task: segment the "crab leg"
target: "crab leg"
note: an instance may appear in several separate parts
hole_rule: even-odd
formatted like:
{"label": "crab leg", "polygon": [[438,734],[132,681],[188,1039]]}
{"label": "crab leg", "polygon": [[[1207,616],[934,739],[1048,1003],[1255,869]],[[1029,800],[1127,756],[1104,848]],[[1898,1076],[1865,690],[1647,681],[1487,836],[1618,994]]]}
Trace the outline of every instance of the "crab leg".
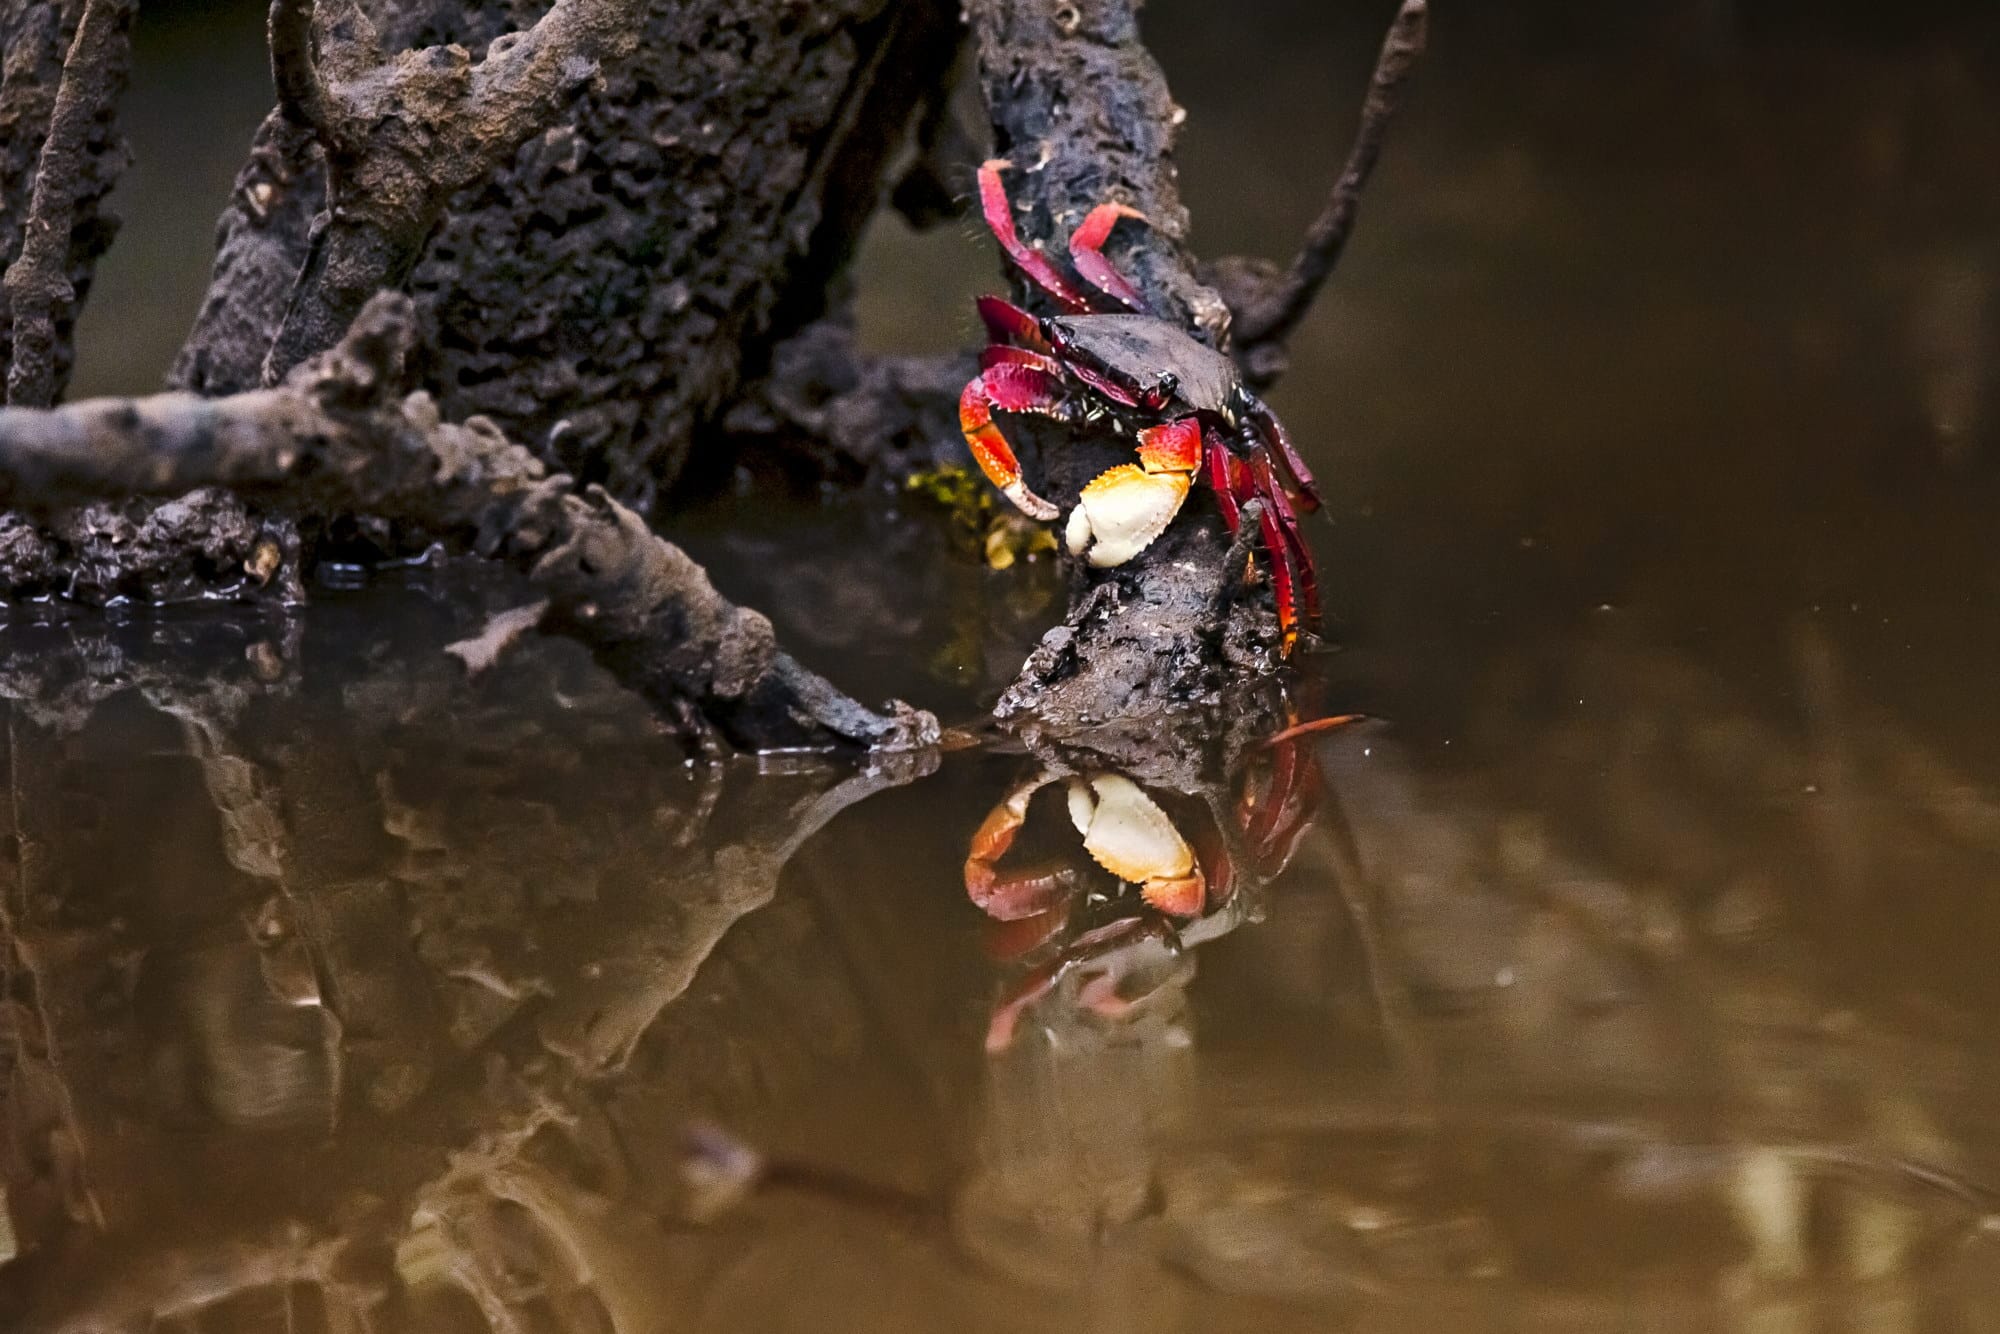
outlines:
{"label": "crab leg", "polygon": [[1310,553],[1298,531],[1297,521],[1267,454],[1259,453],[1247,461],[1220,447],[1211,447],[1207,457],[1207,478],[1231,533],[1241,526],[1241,506],[1253,496],[1264,501],[1259,531],[1270,560],[1272,584],[1282,638],[1282,652],[1289,654],[1297,641],[1300,596],[1303,592],[1308,619],[1318,618],[1317,586]]}
{"label": "crab leg", "polygon": [[1011,920],[990,918],[985,922],[981,935],[983,947],[988,957],[1003,961],[1023,958],[1055,938],[1068,925],[1075,900],[1073,894],[1048,910]]}
{"label": "crab leg", "polygon": [[[1165,942],[1174,941],[1172,931],[1155,919],[1137,917],[1120,920],[1078,937],[1063,954],[1027,974],[1007,990],[992,1012],[984,1048],[991,1055],[1010,1048],[1023,1018],[1038,1004],[1056,993],[1066,974],[1091,968],[1122,946],[1155,936]],[[1078,1003],[1107,1019],[1116,1019],[1132,1007],[1117,994],[1116,978],[1101,966],[1084,975],[1078,993]]]}
{"label": "crab leg", "polygon": [[1056,519],[1061,511],[1026,487],[1016,455],[992,419],[994,409],[1066,419],[1059,377],[1037,366],[1004,361],[985,370],[967,384],[960,401],[960,426],[973,456],[989,480],[1023,512],[1042,521]]}
{"label": "crab leg", "polygon": [[1276,453],[1286,484],[1285,488],[1297,509],[1309,514],[1319,511],[1321,503],[1314,478],[1279,419],[1261,400],[1255,400],[1248,416],[1257,432]]}
{"label": "crab leg", "polygon": [[1088,298],[1076,290],[1054,267],[1042,251],[1023,242],[1016,229],[1011,206],[999,173],[1013,164],[1001,159],[991,159],[978,168],[977,176],[984,218],[1004,251],[1020,271],[1070,313],[1091,313],[1092,305]]}
{"label": "crab leg", "polygon": [[1203,455],[1201,426],[1197,418],[1190,416],[1139,431],[1138,463],[1114,466],[1085,486],[1067,524],[1065,539],[1068,550],[1099,569],[1119,565],[1133,558],[1160,535],[1182,507]]}
{"label": "crab leg", "polygon": [[1250,493],[1246,481],[1241,472],[1241,464],[1225,445],[1211,438],[1206,455],[1206,478],[1215,495],[1227,527],[1232,535],[1239,529],[1241,521],[1241,503]]}
{"label": "crab leg", "polygon": [[1052,356],[1025,348],[1009,346],[1001,343],[995,343],[985,346],[980,355],[980,363],[983,370],[1004,364],[1027,366],[1059,378],[1063,369],[1061,363]]}
{"label": "crab leg", "polygon": [[1011,847],[1025,821],[1032,797],[1050,781],[1046,776],[1019,785],[991,809],[970,840],[962,874],[969,899],[990,917],[1003,922],[1017,921],[1046,912],[1064,902],[1078,883],[1077,870],[1059,862],[1004,871],[997,864]]}
{"label": "crab leg", "polygon": [[975,876],[969,861],[966,875],[968,896],[974,904],[991,919],[1006,924],[1043,916],[1063,906],[1082,882],[1076,867],[1055,863],[1023,868],[1017,871],[1001,873],[991,866],[985,867],[975,883]]}
{"label": "crab leg", "polygon": [[1260,523],[1261,533],[1270,558],[1272,587],[1281,637],[1281,652],[1288,656],[1295,646],[1298,635],[1298,613],[1295,569],[1283,530],[1269,505],[1263,511]]}
{"label": "crab leg", "polygon": [[1071,260],[1079,274],[1092,285],[1132,311],[1143,314],[1149,312],[1140,294],[1100,251],[1119,219],[1145,221],[1144,214],[1124,204],[1104,203],[1093,209],[1071,235],[1068,244]]}
{"label": "crab leg", "polygon": [[1315,568],[1311,551],[1302,533],[1298,519],[1269,452],[1259,452],[1250,464],[1258,493],[1267,500],[1267,515],[1273,515],[1285,538],[1286,552],[1297,580],[1306,617],[1317,622],[1320,612]]}
{"label": "crab leg", "polygon": [[1042,353],[1050,353],[1052,349],[1042,334],[1039,322],[1028,312],[997,296],[985,295],[976,298],[975,306],[991,340],[997,343],[1010,343]]}
{"label": "crab leg", "polygon": [[[1289,864],[1310,825],[1310,818],[1320,797],[1321,775],[1318,762],[1309,749],[1297,743],[1301,733],[1289,729],[1278,736],[1294,739],[1268,741],[1269,770],[1247,776],[1234,814],[1249,858],[1261,876],[1275,876]],[[1327,727],[1354,721],[1351,715],[1320,722]]]}

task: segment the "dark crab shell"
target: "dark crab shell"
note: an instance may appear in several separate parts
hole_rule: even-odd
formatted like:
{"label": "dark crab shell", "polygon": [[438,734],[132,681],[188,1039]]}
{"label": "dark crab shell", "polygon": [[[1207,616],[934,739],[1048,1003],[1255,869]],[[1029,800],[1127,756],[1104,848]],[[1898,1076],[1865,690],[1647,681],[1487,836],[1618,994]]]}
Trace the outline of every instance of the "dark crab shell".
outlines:
{"label": "dark crab shell", "polygon": [[1173,324],[1151,316],[1134,314],[1054,316],[1043,323],[1048,337],[1061,356],[1139,394],[1156,383],[1163,374],[1172,374],[1177,382],[1175,400],[1185,411],[1213,414],[1233,423],[1241,406],[1242,383],[1234,361],[1200,343]]}

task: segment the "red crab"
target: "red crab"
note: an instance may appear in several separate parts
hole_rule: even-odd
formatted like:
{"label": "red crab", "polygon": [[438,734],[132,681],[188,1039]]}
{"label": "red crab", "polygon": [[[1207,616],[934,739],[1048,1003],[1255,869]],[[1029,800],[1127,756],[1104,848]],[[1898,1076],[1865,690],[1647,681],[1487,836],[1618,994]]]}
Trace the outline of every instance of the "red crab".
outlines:
{"label": "red crab", "polygon": [[977,173],[985,219],[1012,263],[1066,312],[1043,320],[998,297],[980,297],[977,308],[993,342],[981,353],[982,372],[965,386],[960,403],[960,427],[985,475],[1023,512],[1042,521],[1058,518],[1059,510],[1026,486],[1015,454],[991,417],[995,410],[1040,415],[1073,425],[1106,423],[1137,436],[1138,462],[1111,468],[1084,487],[1065,531],[1067,549],[1098,567],[1122,565],[1155,540],[1178,513],[1198,472],[1212,486],[1231,533],[1239,527],[1241,506],[1254,496],[1264,501],[1259,533],[1268,552],[1284,653],[1292,651],[1302,623],[1314,623],[1319,612],[1315,569],[1297,517],[1320,508],[1312,476],[1275,415],[1244,383],[1234,362],[1147,310],[1139,294],[1100,251],[1118,220],[1144,217],[1121,203],[1096,206],[1068,238],[1071,261],[1088,290],[1061,274],[1042,251],[1019,239],[1000,172],[1010,164],[994,159]]}

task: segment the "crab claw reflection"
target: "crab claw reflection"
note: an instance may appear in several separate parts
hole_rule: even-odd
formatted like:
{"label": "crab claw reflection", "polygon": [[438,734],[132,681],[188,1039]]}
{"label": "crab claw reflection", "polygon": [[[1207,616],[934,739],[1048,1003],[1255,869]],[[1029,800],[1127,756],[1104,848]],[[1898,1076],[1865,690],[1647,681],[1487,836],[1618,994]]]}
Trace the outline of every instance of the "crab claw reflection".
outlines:
{"label": "crab claw reflection", "polygon": [[[1225,782],[1191,794],[1148,789],[1126,773],[1104,770],[1064,773],[1044,767],[1011,788],[989,812],[970,840],[963,873],[967,895],[990,919],[987,948],[993,956],[1030,965],[995,1005],[985,1044],[990,1053],[1007,1049],[1027,1016],[1048,1004],[1065,1014],[1108,1023],[1129,1023],[1139,1014],[1161,1009],[1193,973],[1190,947],[1228,932],[1249,915],[1246,892],[1277,876],[1289,863],[1311,822],[1323,785],[1309,738],[1357,719],[1341,715],[1288,728],[1245,754]],[[1010,856],[1029,827],[1034,797],[1060,781],[1076,839],[1037,856]],[[1056,835],[1046,829],[1034,831],[1045,844]]]}

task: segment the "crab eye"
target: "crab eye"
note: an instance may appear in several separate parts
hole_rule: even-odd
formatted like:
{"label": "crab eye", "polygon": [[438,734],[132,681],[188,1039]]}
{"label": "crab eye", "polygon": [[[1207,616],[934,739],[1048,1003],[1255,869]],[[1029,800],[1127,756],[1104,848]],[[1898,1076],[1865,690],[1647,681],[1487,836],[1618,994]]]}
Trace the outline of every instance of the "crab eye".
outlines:
{"label": "crab eye", "polygon": [[1173,372],[1163,372],[1143,394],[1144,403],[1149,410],[1158,411],[1171,402],[1178,390],[1178,378]]}
{"label": "crab eye", "polygon": [[1239,384],[1232,392],[1227,414],[1229,422],[1233,426],[1251,415],[1256,403],[1254,396],[1243,386]]}

